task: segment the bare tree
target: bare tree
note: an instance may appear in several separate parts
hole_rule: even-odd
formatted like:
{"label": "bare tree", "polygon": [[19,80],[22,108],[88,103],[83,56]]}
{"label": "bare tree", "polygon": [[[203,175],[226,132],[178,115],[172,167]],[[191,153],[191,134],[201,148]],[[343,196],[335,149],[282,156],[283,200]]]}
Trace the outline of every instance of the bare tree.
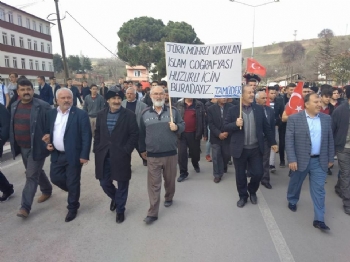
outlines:
{"label": "bare tree", "polygon": [[292,79],[293,74],[293,70],[295,67],[299,67],[303,65],[303,61],[305,57],[305,49],[300,42],[293,42],[283,47],[282,55],[282,59],[284,63],[287,67],[288,68]]}

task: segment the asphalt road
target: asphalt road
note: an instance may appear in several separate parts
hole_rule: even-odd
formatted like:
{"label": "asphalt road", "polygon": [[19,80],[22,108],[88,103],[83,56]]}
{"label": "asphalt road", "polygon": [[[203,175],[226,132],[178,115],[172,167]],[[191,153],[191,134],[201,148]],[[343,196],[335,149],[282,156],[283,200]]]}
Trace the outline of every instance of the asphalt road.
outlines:
{"label": "asphalt road", "polygon": [[[229,171],[218,185],[213,182],[212,171],[212,164],[205,161],[203,154],[200,164],[202,173],[196,174],[190,164],[190,175],[188,180],[177,184],[173,207],[166,208],[161,205],[158,221],[151,225],[145,225],[143,221],[149,206],[146,183],[147,172],[138,155],[134,152],[132,166],[133,174],[130,186],[125,221],[121,224],[115,223],[115,214],[109,210],[110,200],[103,192],[94,176],[94,166],[93,161],[84,167],[82,173],[80,207],[77,218],[69,223],[65,223],[67,194],[54,186],[53,196],[46,202],[39,204],[35,202],[40,193],[38,189],[30,216],[26,219],[18,218],[16,214],[20,206],[21,194],[25,181],[24,169],[20,158],[10,161],[8,153],[3,159],[2,166],[3,172],[14,185],[17,193],[8,201],[0,204],[0,262],[6,262],[83,261],[130,262],[146,261],[155,262],[179,261],[184,262],[222,262],[226,261],[245,262],[276,262],[281,261],[316,262],[350,262],[350,217],[343,212],[341,199],[333,192],[337,177],[333,175],[327,178],[326,213],[325,223],[332,229],[328,234],[312,227],[313,217],[313,205],[309,194],[308,179],[304,184],[297,212],[293,213],[287,207],[286,193],[288,182],[287,169],[277,169],[277,173],[271,176],[272,191],[261,187],[258,194],[258,205],[247,204],[242,210],[235,205],[238,200],[235,182],[233,166],[229,166]],[[48,174],[49,158],[43,167]],[[332,173],[338,174],[337,162]]]}

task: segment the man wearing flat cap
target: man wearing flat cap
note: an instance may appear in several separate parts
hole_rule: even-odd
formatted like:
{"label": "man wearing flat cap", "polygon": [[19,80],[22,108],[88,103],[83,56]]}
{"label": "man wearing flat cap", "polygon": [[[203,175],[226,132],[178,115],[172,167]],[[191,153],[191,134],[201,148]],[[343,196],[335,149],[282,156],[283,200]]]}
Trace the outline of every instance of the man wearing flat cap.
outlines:
{"label": "man wearing flat cap", "polygon": [[[121,106],[124,96],[123,91],[117,87],[113,87],[104,95],[109,106],[97,114],[96,123],[96,128],[94,138],[93,151],[95,154],[95,169],[96,179],[100,179],[100,184],[103,190],[111,200],[110,211],[116,211],[116,223],[122,223],[125,218],[124,212],[128,194],[129,181],[131,178],[131,154],[138,143],[139,135],[139,131],[136,116],[133,112]],[[117,181],[118,189],[114,186],[113,181]]]}

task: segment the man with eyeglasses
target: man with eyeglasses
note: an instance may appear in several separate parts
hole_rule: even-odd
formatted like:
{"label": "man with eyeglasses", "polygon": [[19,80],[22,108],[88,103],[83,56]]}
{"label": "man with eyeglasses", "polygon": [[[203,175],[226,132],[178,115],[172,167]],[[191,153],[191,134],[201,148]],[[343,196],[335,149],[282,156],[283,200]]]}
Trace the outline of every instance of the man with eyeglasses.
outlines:
{"label": "man with eyeglasses", "polygon": [[[148,192],[150,203],[150,207],[147,216],[144,220],[145,224],[150,224],[157,220],[160,202],[160,197],[162,178],[162,174],[164,178],[165,196],[164,206],[169,207],[172,205],[175,192],[175,183],[177,171],[177,165],[178,159],[177,150],[178,136],[185,130],[185,125],[178,110],[164,105],[165,101],[165,92],[163,88],[159,86],[153,86],[150,92],[153,103],[153,106],[148,108],[143,111],[140,122],[140,128],[139,149],[143,158],[147,160],[148,172]],[[172,110],[173,121],[171,121],[170,110]]]}

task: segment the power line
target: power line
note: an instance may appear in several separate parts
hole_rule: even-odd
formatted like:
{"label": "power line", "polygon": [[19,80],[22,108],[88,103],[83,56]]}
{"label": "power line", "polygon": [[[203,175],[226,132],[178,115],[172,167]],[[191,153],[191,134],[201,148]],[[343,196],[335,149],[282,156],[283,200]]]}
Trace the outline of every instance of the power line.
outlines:
{"label": "power line", "polygon": [[67,11],[65,12],[81,27],[93,38],[103,47],[114,56],[119,59],[119,57],[114,53],[110,50],[104,45],[94,36],[80,23]]}

